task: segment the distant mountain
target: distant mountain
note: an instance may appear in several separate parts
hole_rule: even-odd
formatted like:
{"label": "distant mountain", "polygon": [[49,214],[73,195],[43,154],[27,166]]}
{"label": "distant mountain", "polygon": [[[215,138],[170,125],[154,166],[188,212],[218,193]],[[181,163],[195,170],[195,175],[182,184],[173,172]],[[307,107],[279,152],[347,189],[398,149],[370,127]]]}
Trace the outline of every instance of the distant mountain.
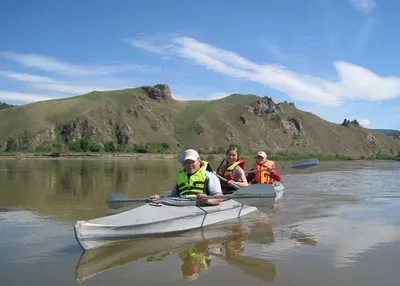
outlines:
{"label": "distant mountain", "polygon": [[263,150],[270,154],[289,155],[345,155],[356,156],[382,154],[400,154],[400,140],[384,135],[380,132],[364,128],[355,120],[351,121],[346,119],[342,124],[336,124],[325,120],[311,113],[298,110],[292,102],[275,103],[270,97],[261,97],[254,95],[233,94],[222,99],[214,100],[180,101],[172,98],[168,85],[159,85],[100,92],[94,91],[84,95],[61,99],[44,101],[0,110],[0,150],[41,150],[47,146],[82,146],[82,142],[93,142],[98,146],[122,146],[124,150],[129,150],[129,146],[155,142],[166,143],[154,146],[175,146],[179,143],[186,147],[199,149],[203,152],[224,151],[229,145],[234,144],[241,146],[244,152],[255,152]]}
{"label": "distant mountain", "polygon": [[385,129],[370,129],[373,130],[380,132],[385,135],[389,136],[398,137],[400,136],[400,132],[399,130]]}
{"label": "distant mountain", "polygon": [[1,102],[0,100],[0,110],[5,109],[10,107],[14,107],[15,105],[8,104],[4,102]]}

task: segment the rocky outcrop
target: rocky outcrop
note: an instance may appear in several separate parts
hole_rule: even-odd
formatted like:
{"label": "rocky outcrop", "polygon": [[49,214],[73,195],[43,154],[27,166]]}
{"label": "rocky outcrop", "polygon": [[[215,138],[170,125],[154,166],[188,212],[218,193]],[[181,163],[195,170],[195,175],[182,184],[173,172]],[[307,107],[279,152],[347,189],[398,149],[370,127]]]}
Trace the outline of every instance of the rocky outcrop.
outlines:
{"label": "rocky outcrop", "polygon": [[341,125],[346,127],[347,126],[350,124],[350,120],[344,119],[343,123]]}
{"label": "rocky outcrop", "polygon": [[116,135],[118,144],[123,145],[133,144],[133,135],[132,128],[128,125],[130,124],[123,123],[116,125]]}
{"label": "rocky outcrop", "polygon": [[369,145],[370,146],[374,148],[376,148],[378,144],[376,137],[374,136],[370,133],[368,134],[366,139]]}
{"label": "rocky outcrop", "polygon": [[344,119],[343,123],[340,125],[345,126],[349,126],[350,124],[359,125],[360,125],[358,121],[356,120],[351,121],[346,119]]}
{"label": "rocky outcrop", "polygon": [[302,128],[303,129],[300,122],[295,118],[293,117],[291,118],[289,118],[289,122],[290,122],[294,125],[297,130],[297,132],[302,132]]}
{"label": "rocky outcrop", "polygon": [[142,89],[144,89],[147,93],[149,97],[150,98],[154,100],[161,101],[166,101],[168,102],[173,100],[169,86],[165,84],[156,84],[158,85],[150,86],[143,86]]}
{"label": "rocky outcrop", "polygon": [[77,118],[72,121],[69,123],[59,126],[60,134],[65,140],[65,143],[69,144],[75,141],[85,138],[89,138],[94,134],[96,133],[93,126],[89,123],[88,119],[83,117],[81,118]]}
{"label": "rocky outcrop", "polygon": [[283,114],[284,112],[283,108],[279,105],[274,103],[271,97],[263,97],[247,107],[247,111],[253,113],[257,115],[268,115],[279,114]]}
{"label": "rocky outcrop", "polygon": [[241,114],[240,119],[243,124],[246,124],[247,120],[248,119],[244,116],[246,115],[242,115]]}

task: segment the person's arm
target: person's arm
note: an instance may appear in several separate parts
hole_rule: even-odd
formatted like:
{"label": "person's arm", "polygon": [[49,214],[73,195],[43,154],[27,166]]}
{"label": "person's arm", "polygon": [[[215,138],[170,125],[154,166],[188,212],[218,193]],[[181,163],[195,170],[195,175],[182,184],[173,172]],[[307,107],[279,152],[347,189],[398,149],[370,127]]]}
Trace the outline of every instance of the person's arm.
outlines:
{"label": "person's arm", "polygon": [[[208,176],[208,180],[207,184],[208,184],[209,195],[214,196],[218,196],[223,195],[220,182],[218,177],[213,173],[210,172],[206,175]],[[218,205],[221,201],[221,199],[205,199],[201,198],[208,195],[207,194],[199,194],[198,197],[198,201],[204,203],[206,203],[212,205]]]}
{"label": "person's arm", "polygon": [[252,182],[253,178],[254,180],[255,174],[253,173],[249,173],[246,178],[248,182],[248,183]]}
{"label": "person's arm", "polygon": [[270,175],[269,176],[273,179],[279,182],[281,181],[281,177],[279,173],[275,170],[271,170],[270,173]]}
{"label": "person's arm", "polygon": [[171,191],[170,195],[168,196],[171,197],[177,197],[178,195],[178,187],[176,183]]}
{"label": "person's arm", "polygon": [[247,180],[245,174],[244,170],[239,166],[237,166],[236,169],[236,173],[239,180],[240,181],[237,181],[229,180],[228,183],[232,183],[237,185],[242,188],[245,187],[247,187],[249,185]]}

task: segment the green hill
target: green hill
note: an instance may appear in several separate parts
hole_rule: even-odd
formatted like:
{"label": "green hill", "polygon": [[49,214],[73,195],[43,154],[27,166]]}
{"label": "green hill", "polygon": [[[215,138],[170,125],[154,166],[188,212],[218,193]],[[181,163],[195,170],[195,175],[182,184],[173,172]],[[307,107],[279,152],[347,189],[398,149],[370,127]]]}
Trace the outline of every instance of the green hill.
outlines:
{"label": "green hill", "polygon": [[292,104],[286,102],[276,103],[270,98],[251,95],[233,94],[222,99],[206,101],[183,101],[173,100],[168,85],[155,85],[114,91],[94,92],[75,97],[34,103],[0,110],[0,150],[47,150],[52,148],[85,149],[82,145],[91,146],[95,149],[104,146],[128,151],[150,142],[164,142],[164,146],[180,143],[207,152],[224,149],[231,144],[239,144],[245,152],[254,152],[262,149],[271,154],[292,155],[353,155],[396,154],[400,153],[400,141],[384,135],[380,132],[363,128],[355,121],[344,124],[331,123],[311,113],[299,110]]}

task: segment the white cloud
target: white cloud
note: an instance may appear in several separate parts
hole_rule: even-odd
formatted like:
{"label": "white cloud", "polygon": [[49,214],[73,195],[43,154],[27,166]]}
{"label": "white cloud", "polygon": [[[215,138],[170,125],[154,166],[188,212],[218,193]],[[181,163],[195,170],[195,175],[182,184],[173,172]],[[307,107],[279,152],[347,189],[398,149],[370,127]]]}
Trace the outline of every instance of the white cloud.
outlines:
{"label": "white cloud", "polygon": [[339,76],[339,82],[336,84],[342,95],[350,98],[367,100],[371,101],[390,100],[399,96],[400,90],[400,77],[388,77],[384,78],[379,76],[365,68],[344,62],[339,61],[334,64]]}
{"label": "white cloud", "polygon": [[363,126],[370,125],[371,123],[371,121],[367,119],[361,119],[357,121]]}
{"label": "white cloud", "polygon": [[55,98],[36,94],[25,93],[8,91],[0,91],[0,98],[4,100],[16,101],[23,102],[32,102],[50,100]]}
{"label": "white cloud", "polygon": [[140,48],[149,52],[156,53],[161,55],[165,55],[167,54],[169,49],[172,48],[172,45],[162,45],[160,46],[150,42],[146,40],[136,39],[127,39],[126,41],[132,45],[133,47]]}
{"label": "white cloud", "polygon": [[231,95],[231,93],[221,92],[216,92],[218,93],[214,93],[209,96],[208,99],[212,100],[219,99],[226,97],[230,95]]}
{"label": "white cloud", "polygon": [[121,73],[130,71],[141,72],[157,72],[161,70],[157,69],[144,67],[146,66],[128,64],[108,65],[77,65],[68,63],[56,58],[34,54],[21,54],[9,52],[2,52],[0,55],[5,58],[15,61],[26,67],[39,69],[47,72],[51,72],[75,76],[100,76]]}
{"label": "white cloud", "polygon": [[0,71],[0,75],[13,79],[26,82],[43,83],[50,83],[54,82],[54,80],[48,77],[33,75],[25,73],[18,73],[6,71]]}
{"label": "white cloud", "polygon": [[180,94],[174,93],[172,93],[172,95],[173,99],[178,100],[180,100],[185,101],[189,99],[187,97]]}
{"label": "white cloud", "polygon": [[369,13],[373,11],[376,6],[376,4],[374,0],[348,0],[349,2],[353,7],[355,9],[362,13]]}
{"label": "white cloud", "polygon": [[0,71],[0,76],[4,76],[19,81],[26,82],[28,87],[38,90],[42,90],[56,92],[71,94],[77,95],[87,93],[95,90],[100,91],[112,90],[116,88],[112,88],[100,86],[85,85],[74,83],[62,81],[58,81],[48,77],[40,76],[24,73],[18,73],[6,71]]}
{"label": "white cloud", "polygon": [[230,95],[230,93],[222,92],[217,92],[204,97],[204,96],[200,99],[199,98],[199,97],[192,95],[184,95],[180,94],[172,93],[172,97],[177,100],[184,101],[198,100],[211,100],[220,99]]}
{"label": "white cloud", "polygon": [[96,90],[97,91],[101,91],[112,90],[116,88],[109,88],[97,86],[85,86],[73,84],[65,84],[57,82],[55,83],[40,83],[30,84],[31,87],[40,90],[45,90],[64,93],[73,94],[77,95],[82,94],[88,93]]}
{"label": "white cloud", "polygon": [[282,92],[294,99],[304,102],[330,106],[337,106],[347,98],[354,99],[360,99],[372,101],[389,100],[397,97],[400,93],[400,77],[381,77],[370,71],[362,67],[341,61],[334,62],[334,66],[338,74],[338,81],[330,81],[316,77],[296,73],[289,70],[282,66],[276,65],[261,65],[253,62],[235,53],[203,43],[191,38],[183,37],[175,37],[170,40],[174,45],[173,49],[168,45],[163,45],[169,48],[164,50],[172,55],[179,56],[193,63],[222,74],[228,75],[236,78],[253,81]]}

